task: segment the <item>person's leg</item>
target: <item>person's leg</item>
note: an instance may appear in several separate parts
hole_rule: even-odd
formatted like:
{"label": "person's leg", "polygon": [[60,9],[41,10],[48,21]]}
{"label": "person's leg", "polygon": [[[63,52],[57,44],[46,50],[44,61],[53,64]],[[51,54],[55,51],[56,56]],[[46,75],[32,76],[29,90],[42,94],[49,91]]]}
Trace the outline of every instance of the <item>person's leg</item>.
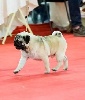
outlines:
{"label": "person's leg", "polygon": [[69,10],[71,20],[71,24],[73,32],[75,36],[85,36],[85,27],[82,25],[81,18],[80,6],[81,0],[68,0]]}
{"label": "person's leg", "polygon": [[68,0],[69,10],[71,21],[72,27],[74,27],[82,24],[81,22],[81,18],[80,7],[79,9],[80,5],[80,1],[79,3],[80,0]]}

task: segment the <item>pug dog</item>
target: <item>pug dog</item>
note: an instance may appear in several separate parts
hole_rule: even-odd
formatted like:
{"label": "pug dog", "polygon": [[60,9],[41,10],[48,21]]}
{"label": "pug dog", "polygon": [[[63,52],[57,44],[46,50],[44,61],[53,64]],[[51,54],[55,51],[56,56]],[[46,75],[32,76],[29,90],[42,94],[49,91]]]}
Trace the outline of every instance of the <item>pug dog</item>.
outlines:
{"label": "pug dog", "polygon": [[24,66],[26,62],[29,58],[37,59],[38,60],[42,60],[44,62],[45,68],[45,73],[50,73],[50,70],[49,57],[54,56],[55,56],[57,61],[57,65],[51,70],[56,71],[63,65],[64,65],[63,69],[66,70],[68,69],[68,60],[66,55],[67,43],[65,39],[60,31],[55,31],[51,34],[53,35],[45,36],[38,36],[31,34],[33,33],[23,32],[19,33],[15,36],[14,41],[14,45],[16,49],[21,50],[21,57],[19,61],[18,65],[14,71],[14,74],[18,73]]}

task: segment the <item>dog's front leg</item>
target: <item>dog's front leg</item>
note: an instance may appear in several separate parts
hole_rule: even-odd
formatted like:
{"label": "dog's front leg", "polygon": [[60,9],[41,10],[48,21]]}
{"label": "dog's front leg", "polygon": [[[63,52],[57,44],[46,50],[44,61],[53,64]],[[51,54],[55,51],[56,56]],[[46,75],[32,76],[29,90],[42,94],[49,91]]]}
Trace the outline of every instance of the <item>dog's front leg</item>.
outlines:
{"label": "dog's front leg", "polygon": [[14,74],[18,73],[24,66],[26,62],[27,58],[28,57],[25,57],[21,56],[20,60],[17,67],[14,71]]}

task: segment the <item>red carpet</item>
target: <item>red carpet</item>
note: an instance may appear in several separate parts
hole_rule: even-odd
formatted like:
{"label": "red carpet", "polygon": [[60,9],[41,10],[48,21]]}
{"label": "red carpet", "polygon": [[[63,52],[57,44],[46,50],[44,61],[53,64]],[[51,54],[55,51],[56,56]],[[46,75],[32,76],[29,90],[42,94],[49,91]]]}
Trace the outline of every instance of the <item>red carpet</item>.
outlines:
{"label": "red carpet", "polygon": [[[18,61],[20,57],[20,52],[14,48],[13,43],[13,38],[9,37],[8,38],[5,45],[0,45],[0,100],[85,100],[85,38],[77,37],[75,37],[71,34],[64,34],[68,44],[67,54],[69,61],[69,66],[68,71],[63,71],[63,69],[61,68],[56,72],[52,72],[52,70],[50,74],[44,74],[44,65],[42,61],[36,61],[31,59],[28,61],[27,62],[25,66],[20,73],[19,73],[15,75],[14,76],[13,71],[16,67],[18,63]],[[55,58],[50,58],[50,60],[51,68],[55,66],[56,65],[56,61]]]}

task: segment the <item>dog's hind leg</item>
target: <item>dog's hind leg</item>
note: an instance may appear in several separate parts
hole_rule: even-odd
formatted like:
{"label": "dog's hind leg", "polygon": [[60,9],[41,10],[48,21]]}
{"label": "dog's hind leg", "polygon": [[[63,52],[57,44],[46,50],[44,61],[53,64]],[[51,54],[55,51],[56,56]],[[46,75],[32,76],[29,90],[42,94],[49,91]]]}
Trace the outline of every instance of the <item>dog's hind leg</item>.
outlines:
{"label": "dog's hind leg", "polygon": [[44,55],[46,56],[43,56],[42,60],[43,60],[45,67],[45,71],[46,69],[45,74],[51,73],[50,72],[50,67],[49,60],[48,56]]}
{"label": "dog's hind leg", "polygon": [[63,58],[64,64],[64,68],[62,69],[67,70],[68,68],[68,61],[67,56],[64,56],[64,60]]}
{"label": "dog's hind leg", "polygon": [[55,56],[57,57],[56,58],[58,62],[57,66],[52,69],[53,71],[57,71],[63,64],[63,60],[64,56],[62,53],[62,55],[60,54]]}

